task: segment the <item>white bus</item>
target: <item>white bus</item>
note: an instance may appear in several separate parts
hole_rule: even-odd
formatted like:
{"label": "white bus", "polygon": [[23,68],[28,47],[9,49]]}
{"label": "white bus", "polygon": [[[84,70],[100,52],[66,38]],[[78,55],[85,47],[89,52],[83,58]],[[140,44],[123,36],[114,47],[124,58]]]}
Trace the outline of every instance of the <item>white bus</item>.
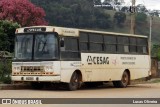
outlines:
{"label": "white bus", "polygon": [[126,87],[130,84],[130,80],[141,78],[149,76],[150,70],[150,58],[148,44],[148,40],[147,36],[118,33],[108,32],[89,30],[69,28],[49,26],[33,26],[31,27],[20,28],[16,30],[15,49],[15,56],[12,63],[12,81],[17,81],[30,82],[34,88],[41,88],[46,82],[57,83],[62,83],[67,84],[68,90],[77,90],[81,85],[83,83],[90,85],[98,85],[103,82],[112,81],[115,87]]}

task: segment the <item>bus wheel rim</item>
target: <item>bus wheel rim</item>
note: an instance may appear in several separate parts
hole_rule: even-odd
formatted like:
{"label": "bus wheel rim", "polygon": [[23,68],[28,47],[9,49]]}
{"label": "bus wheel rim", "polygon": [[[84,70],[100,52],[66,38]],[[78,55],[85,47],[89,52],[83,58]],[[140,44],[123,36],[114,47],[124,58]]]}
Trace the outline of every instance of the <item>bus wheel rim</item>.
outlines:
{"label": "bus wheel rim", "polygon": [[127,73],[124,73],[122,77],[122,83],[126,86],[128,83],[128,77]]}

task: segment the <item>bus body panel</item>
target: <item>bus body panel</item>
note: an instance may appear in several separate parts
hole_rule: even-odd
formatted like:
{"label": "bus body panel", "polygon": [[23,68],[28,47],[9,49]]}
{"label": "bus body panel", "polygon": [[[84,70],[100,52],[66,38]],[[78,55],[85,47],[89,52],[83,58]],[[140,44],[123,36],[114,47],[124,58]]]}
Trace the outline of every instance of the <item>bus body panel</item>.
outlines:
{"label": "bus body panel", "polygon": [[131,69],[133,68],[129,69],[131,77],[129,78],[132,80],[141,78],[149,76],[149,70],[151,69],[142,69],[144,68],[138,69]]}
{"label": "bus body panel", "polygon": [[121,80],[121,77],[123,73],[125,70],[129,70],[130,72],[131,78],[129,79],[136,79],[144,77],[147,77],[149,73],[150,64],[149,62],[150,58],[149,55],[139,55],[115,54],[107,54],[99,53],[101,54],[89,53],[83,53],[81,54],[82,64],[82,68],[81,68],[83,72],[86,72],[84,76],[86,78],[83,80],[88,81],[102,81],[117,80]]}
{"label": "bus body panel", "polygon": [[[60,81],[60,77],[61,71],[60,66],[61,68],[60,61],[40,61],[38,62],[12,62],[12,80],[15,81],[48,81],[52,82],[56,81],[54,82]],[[39,79],[36,79],[37,78]]]}
{"label": "bus body panel", "polygon": [[72,75],[74,71],[79,70],[80,70],[81,66],[81,61],[61,61],[61,82],[65,82],[69,83]]}
{"label": "bus body panel", "polygon": [[[37,76],[33,75],[35,76],[12,76],[12,80],[15,81],[19,81],[32,82],[60,82],[61,77],[59,76]],[[22,79],[23,77],[23,81]],[[31,79],[28,79],[29,78]],[[37,78],[38,78],[38,79],[37,80]]]}

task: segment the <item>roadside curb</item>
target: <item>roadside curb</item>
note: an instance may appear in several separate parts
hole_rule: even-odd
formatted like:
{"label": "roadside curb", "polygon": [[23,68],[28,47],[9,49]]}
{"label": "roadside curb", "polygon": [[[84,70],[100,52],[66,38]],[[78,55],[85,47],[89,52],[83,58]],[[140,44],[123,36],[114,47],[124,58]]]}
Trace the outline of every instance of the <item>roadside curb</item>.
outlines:
{"label": "roadside curb", "polygon": [[29,89],[31,87],[29,85],[25,84],[0,84],[0,90],[6,90],[19,89]]}
{"label": "roadside curb", "polygon": [[133,80],[131,82],[132,85],[137,84],[147,84],[156,83],[160,83],[160,78],[152,78],[148,80],[144,78],[143,79]]}

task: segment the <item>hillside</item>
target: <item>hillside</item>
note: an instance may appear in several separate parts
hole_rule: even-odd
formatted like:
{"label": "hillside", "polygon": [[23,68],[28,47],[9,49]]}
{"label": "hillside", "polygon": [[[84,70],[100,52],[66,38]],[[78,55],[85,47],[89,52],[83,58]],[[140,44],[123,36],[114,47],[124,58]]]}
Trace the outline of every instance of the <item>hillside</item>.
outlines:
{"label": "hillside", "polygon": [[[104,8],[97,8],[93,7],[93,0],[46,0],[48,1],[42,0],[32,0],[33,3],[43,8],[46,12],[46,19],[49,23],[49,25],[60,26],[67,27],[71,27],[87,29],[92,29],[108,31],[114,32],[129,33],[130,33],[130,13],[126,13],[126,20],[123,24],[123,26],[119,27],[114,23],[114,18],[113,18],[116,11],[112,10],[108,10]],[[160,25],[160,18],[158,17],[153,17],[152,37],[152,42],[153,40],[154,44],[156,43],[160,44],[160,29],[159,31]],[[142,22],[137,23],[136,28],[135,27],[136,34],[147,35],[149,35],[149,18],[147,15],[147,20],[143,22],[143,19]]]}
{"label": "hillside", "polygon": [[[153,17],[152,26],[152,37],[153,43],[158,44],[160,44],[160,17]],[[146,23],[142,23],[142,25],[138,26],[140,25],[136,25],[136,34],[138,34],[147,35],[148,37],[149,33],[150,22],[150,18],[151,17],[147,16],[147,21]],[[125,24],[124,22],[124,27],[122,28],[116,27],[113,29],[114,28],[108,30],[110,31],[117,32],[130,33],[130,26],[131,26],[130,22],[130,18],[131,18],[129,13],[126,13],[127,18],[126,19]],[[115,13],[115,11],[111,10],[106,10],[106,13],[110,14],[110,15],[112,18],[112,20]]]}

